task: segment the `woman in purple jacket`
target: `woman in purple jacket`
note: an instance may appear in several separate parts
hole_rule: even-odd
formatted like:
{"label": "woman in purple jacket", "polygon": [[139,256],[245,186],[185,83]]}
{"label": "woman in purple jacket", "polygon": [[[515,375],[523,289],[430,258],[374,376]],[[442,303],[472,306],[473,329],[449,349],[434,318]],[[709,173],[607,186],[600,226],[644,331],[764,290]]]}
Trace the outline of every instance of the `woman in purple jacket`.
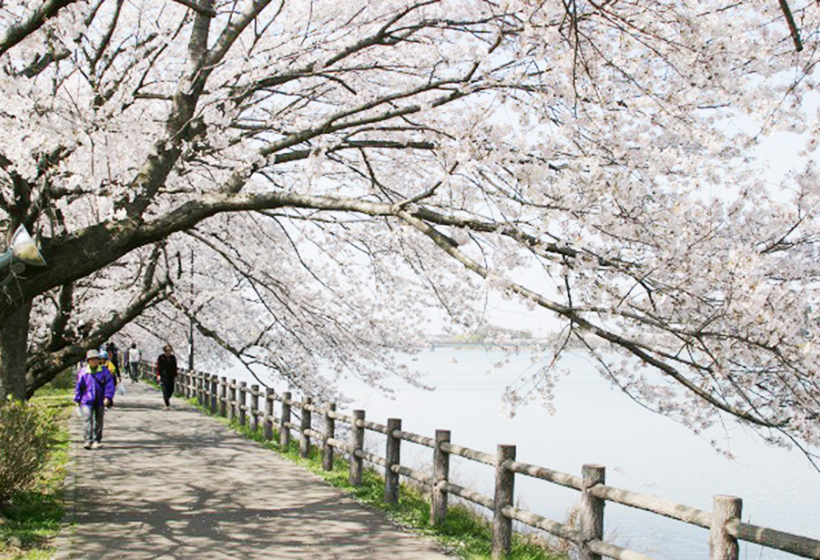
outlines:
{"label": "woman in purple jacket", "polygon": [[88,350],[86,358],[87,364],[79,371],[75,393],[75,401],[82,412],[85,423],[85,449],[98,449],[101,445],[103,430],[105,409],[112,406],[116,388],[112,374],[106,367],[100,364],[100,358],[97,350]]}

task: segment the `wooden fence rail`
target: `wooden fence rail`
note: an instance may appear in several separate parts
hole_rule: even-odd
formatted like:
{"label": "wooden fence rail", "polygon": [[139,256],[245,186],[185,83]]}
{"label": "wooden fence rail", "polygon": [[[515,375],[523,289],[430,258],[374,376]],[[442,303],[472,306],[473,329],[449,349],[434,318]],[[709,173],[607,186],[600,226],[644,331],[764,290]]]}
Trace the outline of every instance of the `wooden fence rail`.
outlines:
{"label": "wooden fence rail", "polygon": [[[604,504],[609,501],[668,517],[686,523],[709,529],[709,560],[738,560],[739,554],[738,541],[750,542],[807,558],[820,559],[820,541],[742,522],[742,500],[731,496],[715,496],[711,513],[653,496],[605,485],[605,466],[584,464],[580,477],[516,460],[516,446],[500,445],[493,454],[453,444],[449,430],[437,430],[434,438],[403,431],[400,419],[388,418],[386,426],[365,419],[365,410],[355,410],[349,415],[337,412],[334,402],[319,406],[306,396],[300,401],[294,400],[290,392],[278,394],[271,390],[260,391],[258,386],[198,372],[181,371],[177,381],[178,391],[220,416],[235,419],[245,427],[250,416],[250,430],[258,431],[261,422],[264,438],[272,439],[274,426],[280,433],[280,446],[289,446],[293,432],[298,432],[300,456],[308,456],[313,445],[321,446],[323,469],[332,470],[335,449],[348,456],[350,485],[360,485],[365,462],[382,467],[385,473],[384,502],[397,502],[400,476],[404,476],[429,489],[431,496],[431,524],[440,524],[446,519],[449,494],[490,509],[493,529],[493,558],[503,559],[510,551],[513,520],[575,543],[581,560],[596,560],[604,557],[628,560],[647,559],[644,555],[604,541]],[[579,527],[572,527],[513,506],[516,475],[531,477],[579,491]],[[449,481],[449,465],[451,454],[495,468],[494,496],[487,496]],[[432,449],[432,477],[400,464],[402,440]],[[364,451],[366,430],[386,435],[386,455],[380,456]],[[337,421],[349,425],[349,440],[345,442],[336,437]],[[312,428],[316,416],[323,418],[323,432]],[[142,374],[148,378],[154,373],[146,366]],[[274,414],[276,402],[280,403],[278,419]]]}

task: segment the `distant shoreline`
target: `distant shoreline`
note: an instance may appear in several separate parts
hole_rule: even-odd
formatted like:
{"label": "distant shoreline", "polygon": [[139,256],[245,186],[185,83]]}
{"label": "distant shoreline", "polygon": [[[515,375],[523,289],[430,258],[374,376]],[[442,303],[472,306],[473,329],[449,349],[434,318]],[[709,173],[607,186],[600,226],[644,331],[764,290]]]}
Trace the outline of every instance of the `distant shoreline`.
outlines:
{"label": "distant shoreline", "polygon": [[[449,339],[431,339],[425,344],[419,347],[432,349],[439,348],[510,348],[533,349],[541,351],[546,350],[550,348],[550,343],[543,339],[517,339],[506,342],[490,342],[482,341],[474,342]],[[565,347],[569,350],[587,350],[584,345],[576,343],[571,343]],[[602,344],[591,344],[593,348],[600,348]]]}

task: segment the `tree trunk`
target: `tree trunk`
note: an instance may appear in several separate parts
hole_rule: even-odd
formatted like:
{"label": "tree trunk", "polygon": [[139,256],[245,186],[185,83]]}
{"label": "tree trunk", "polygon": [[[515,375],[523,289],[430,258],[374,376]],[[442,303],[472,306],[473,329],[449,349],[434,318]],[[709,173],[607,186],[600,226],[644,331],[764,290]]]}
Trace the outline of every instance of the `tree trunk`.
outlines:
{"label": "tree trunk", "polygon": [[0,331],[0,396],[4,401],[9,395],[13,398],[22,400],[26,398],[26,365],[27,349],[31,304],[29,303],[13,313]]}

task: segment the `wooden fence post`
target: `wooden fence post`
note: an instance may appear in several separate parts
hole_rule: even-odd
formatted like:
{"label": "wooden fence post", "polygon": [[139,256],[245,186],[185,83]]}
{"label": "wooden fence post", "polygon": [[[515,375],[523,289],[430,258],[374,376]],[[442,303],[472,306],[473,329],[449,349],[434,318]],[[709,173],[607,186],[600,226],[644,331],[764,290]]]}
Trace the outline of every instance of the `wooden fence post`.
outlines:
{"label": "wooden fence post", "polygon": [[237,396],[238,402],[237,406],[238,412],[238,418],[240,426],[244,427],[246,424],[246,400],[247,382],[240,382]]}
{"label": "wooden fence post", "polygon": [[222,417],[226,417],[228,413],[227,412],[227,386],[228,384],[227,377],[223,376],[220,378],[219,405],[219,415]]}
{"label": "wooden fence post", "polygon": [[431,496],[431,508],[430,519],[432,525],[439,525],[444,522],[447,514],[448,506],[448,493],[439,487],[439,483],[449,481],[449,458],[450,454],[442,448],[442,444],[450,442],[451,434],[450,430],[436,430],[435,435],[435,444],[433,462],[433,482]]}
{"label": "wooden fence post", "polygon": [[219,379],[217,375],[212,375],[211,378],[210,401],[210,410],[211,414],[216,414],[218,410],[219,386]]}
{"label": "wooden fence post", "polygon": [[206,375],[200,372],[195,373],[197,380],[197,400],[200,405],[204,405],[204,383]]}
{"label": "wooden fence post", "polygon": [[229,391],[228,414],[228,419],[232,421],[237,418],[237,392],[236,381],[233,379],[229,379]]}
{"label": "wooden fence post", "polygon": [[363,464],[362,458],[356,456],[355,451],[363,451],[365,431],[364,426],[359,426],[359,422],[364,422],[365,414],[365,410],[353,410],[353,421],[351,427],[350,443],[351,451],[349,459],[349,483],[353,486],[360,486],[362,482]]}
{"label": "wooden fence post", "polygon": [[604,512],[605,500],[594,496],[587,491],[597,484],[605,484],[605,467],[601,465],[582,465],[583,487],[580,503],[579,516],[579,526],[582,543],[579,552],[578,560],[601,560],[601,555],[588,550],[585,543],[594,540],[603,540],[604,532]]}
{"label": "wooden fence post", "polygon": [[258,422],[259,400],[259,385],[251,385],[251,420],[250,424],[252,432],[256,433],[258,430]]}
{"label": "wooden fence post", "polygon": [[401,431],[402,423],[401,419],[390,418],[387,423],[386,455],[384,496],[383,502],[397,504],[399,500],[399,490],[400,482],[399,473],[393,471],[392,467],[400,465],[400,447],[401,439],[394,436],[394,431]]}
{"label": "wooden fence post", "polygon": [[326,406],[326,411],[324,417],[323,459],[322,465],[324,471],[330,471],[333,469],[334,455],[334,447],[328,443],[329,439],[335,438],[335,420],[330,414],[336,410],[336,403],[328,403]]}
{"label": "wooden fence post", "polygon": [[311,430],[312,420],[309,408],[312,404],[312,399],[306,396],[302,398],[300,429],[300,457],[306,458],[310,455],[311,447],[311,439],[307,432]]}
{"label": "wooden fence post", "polygon": [[741,518],[742,508],[742,499],[735,497],[722,495],[718,495],[713,497],[713,509],[709,540],[709,560],[739,560],[739,548],[737,540],[726,531],[726,525],[729,521]]}
{"label": "wooden fence post", "polygon": [[270,388],[266,388],[265,403],[265,417],[263,427],[263,435],[266,440],[271,440],[273,436],[273,426],[274,404],[274,391]]}
{"label": "wooden fence post", "polygon": [[191,377],[190,372],[186,371],[183,374],[183,393],[185,396],[185,398],[191,398]]}
{"label": "wooden fence post", "polygon": [[512,445],[497,445],[497,452],[495,478],[493,532],[492,559],[504,559],[510,553],[512,542],[512,519],[503,514],[503,509],[512,506],[514,502],[514,481],[515,473],[505,466],[507,461],[514,461],[516,457],[516,447]]}
{"label": "wooden fence post", "polygon": [[283,451],[287,451],[290,444],[290,429],[289,425],[291,420],[291,400],[292,396],[291,392],[284,392],[283,395],[282,414],[280,436],[280,446]]}

